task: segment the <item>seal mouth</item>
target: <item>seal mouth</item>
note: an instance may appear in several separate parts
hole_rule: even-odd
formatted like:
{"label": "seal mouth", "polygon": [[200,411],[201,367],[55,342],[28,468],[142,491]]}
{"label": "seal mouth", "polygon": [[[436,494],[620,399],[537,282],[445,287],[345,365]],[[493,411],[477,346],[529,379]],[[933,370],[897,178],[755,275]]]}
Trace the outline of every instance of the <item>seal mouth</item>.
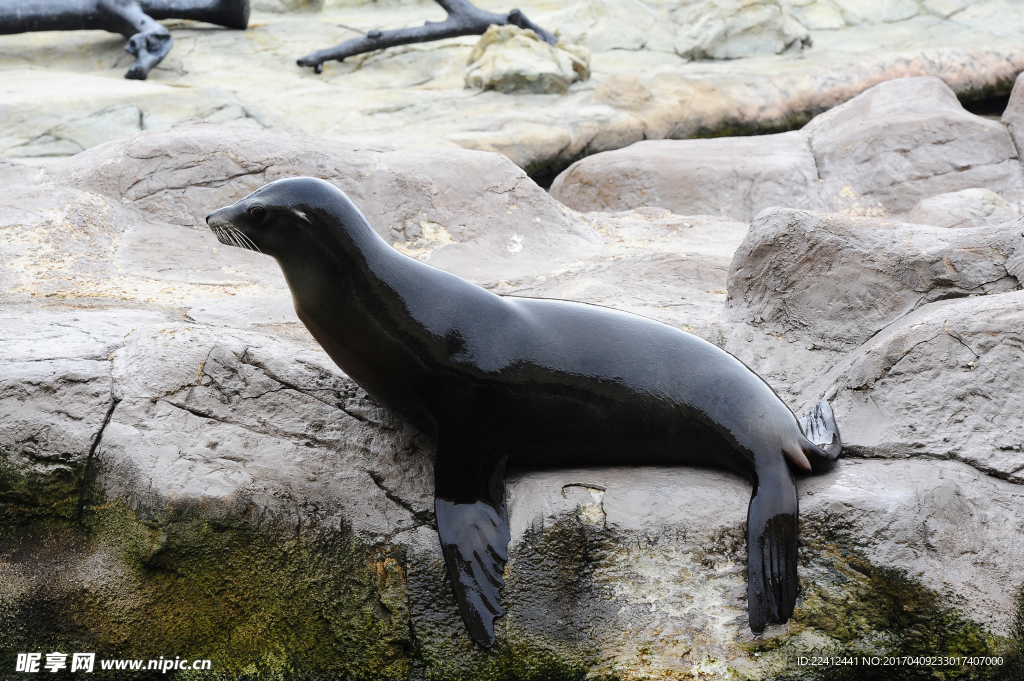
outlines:
{"label": "seal mouth", "polygon": [[210,228],[214,233],[219,242],[225,245],[236,247],[260,253],[262,252],[251,239],[235,227],[229,224],[215,218],[214,215],[209,215],[206,220]]}

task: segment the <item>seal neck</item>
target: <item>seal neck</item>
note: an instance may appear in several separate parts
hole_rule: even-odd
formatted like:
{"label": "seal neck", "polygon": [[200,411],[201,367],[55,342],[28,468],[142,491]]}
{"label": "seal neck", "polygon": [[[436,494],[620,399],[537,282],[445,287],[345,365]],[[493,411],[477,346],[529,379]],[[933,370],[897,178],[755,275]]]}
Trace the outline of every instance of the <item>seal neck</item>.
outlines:
{"label": "seal neck", "polygon": [[410,325],[409,312],[399,291],[405,288],[406,271],[417,264],[396,251],[372,229],[368,222],[349,200],[339,198],[321,209],[312,208],[304,210],[310,225],[289,236],[290,242],[276,257],[288,282],[299,317],[336,363],[359,382],[359,377],[378,374],[373,365]]}

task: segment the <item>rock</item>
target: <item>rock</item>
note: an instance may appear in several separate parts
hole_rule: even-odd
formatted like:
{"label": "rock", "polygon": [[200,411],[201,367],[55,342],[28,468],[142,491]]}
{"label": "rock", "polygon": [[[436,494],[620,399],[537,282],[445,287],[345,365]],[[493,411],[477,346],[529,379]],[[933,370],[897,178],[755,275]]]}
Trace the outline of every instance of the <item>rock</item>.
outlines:
{"label": "rock", "polygon": [[553,46],[539,39],[533,31],[512,25],[494,26],[490,26],[474,47],[468,61],[469,67],[466,73],[466,86],[486,90],[493,89],[506,94],[514,92],[527,92],[537,94],[563,94],[571,83],[589,78],[589,54],[579,48],[571,50],[561,43]]}
{"label": "rock", "polygon": [[1024,87],[1021,76],[1017,76],[1007,106],[1002,115],[1002,122],[1007,126],[1019,155],[1020,150],[1024,147]]}
{"label": "rock", "polygon": [[981,296],[1018,289],[1024,279],[1024,236],[1016,222],[999,229],[984,227],[957,229],[895,223],[883,220],[773,208],[758,215],[734,257],[728,278],[729,298],[723,320],[755,324],[767,333],[847,351],[860,345],[885,328],[926,303],[953,298]]}
{"label": "rock", "polygon": [[633,110],[642,110],[653,98],[653,93],[641,81],[635,73],[623,73],[614,75],[595,89],[593,97],[595,101],[622,109]]}
{"label": "rock", "polygon": [[[226,92],[199,88],[185,91],[152,81],[130,82],[83,74],[41,74],[32,69],[5,70],[0,95],[0,155],[15,158],[55,157],[69,156],[102,143],[145,130],[167,128],[184,120],[199,119],[239,126],[264,127],[260,117]],[[42,96],[34,87],[43,76],[48,92]]]}
{"label": "rock", "polygon": [[805,27],[811,30],[833,30],[845,28],[847,24],[841,11],[832,0],[783,0],[780,4],[786,12],[790,14]]}
{"label": "rock", "polygon": [[924,0],[921,4],[923,9],[932,14],[943,18],[947,18],[954,14],[963,10],[968,7],[970,3],[966,0]]}
{"label": "rock", "polygon": [[984,3],[971,2],[961,11],[951,13],[949,17],[950,21],[965,27],[976,30],[984,30],[1000,36],[1007,36],[1019,33],[1024,27],[1024,12],[1017,3],[1006,0],[994,0],[990,2]]}
{"label": "rock", "polygon": [[1020,286],[1024,278],[1024,233],[1018,221],[1001,227],[947,228],[901,224],[880,220],[774,209],[759,216],[737,253],[729,274],[729,300],[721,318],[725,347],[767,379],[799,411],[824,398],[832,403],[849,456],[956,458],[988,474],[1015,480],[1024,461],[1019,449],[1024,433],[1009,414],[1018,389]]}
{"label": "rock", "polygon": [[[1015,611],[1013,600],[1023,576],[1018,565],[1005,572],[993,566],[1020,559],[1020,545],[1001,546],[999,537],[1019,533],[1019,514],[1015,509],[1024,487],[994,478],[954,461],[912,459],[884,461],[845,460],[837,473],[801,481],[801,525],[816,525],[841,537],[846,534],[835,519],[848,518],[870,564],[891,566],[957,603],[972,619],[1005,632],[1005,613]],[[846,615],[833,588],[842,594],[844,580],[868,581],[842,565],[838,574],[822,561],[804,573],[804,608],[820,597],[815,615],[801,617],[801,621],[812,623]],[[940,638],[953,635],[959,628],[955,621],[938,626],[921,622],[916,627]],[[898,575],[874,570],[870,582],[892,579],[888,588],[908,586]],[[864,637],[865,624],[858,614],[850,612],[850,628]]]}
{"label": "rock", "polygon": [[624,149],[597,154],[578,161],[556,178],[550,190],[552,196],[571,208],[582,211],[620,211],[646,206],[660,207],[682,215],[709,214],[748,222],[765,207],[782,206],[822,210],[824,205],[818,197],[817,175],[806,137],[799,131],[774,135],[673,141],[666,140],[639,142]]}
{"label": "rock", "polygon": [[[445,11],[432,0],[392,0],[370,3],[353,0],[326,0],[320,12],[255,12],[248,31],[214,29],[191,22],[170,23],[176,46],[144,84],[124,84],[123,74],[131,60],[120,37],[99,30],[0,36],[0,62],[5,84],[22,72],[0,103],[0,136],[22,152],[42,159],[68,155],[107,136],[94,134],[99,128],[129,132],[139,128],[124,109],[107,121],[111,107],[130,103],[142,112],[142,129],[156,129],[196,117],[265,126],[342,142],[357,148],[397,149],[454,146],[504,154],[527,172],[552,177],[581,158],[646,139],[679,139],[795,129],[814,115],[846,101],[881,81],[908,76],[937,75],[966,100],[1001,93],[1024,67],[1024,49],[1017,37],[1016,9],[1000,0],[980,0],[948,19],[922,15],[905,21],[829,31],[800,59],[789,53],[723,61],[682,61],[672,50],[678,26],[668,14],[680,3],[603,0],[597,4],[558,6],[533,0],[519,6],[533,20],[571,42],[576,34],[598,54],[591,81],[573,85],[563,96],[517,97],[465,88],[466,61],[478,36],[469,36],[387,50],[328,65],[319,77],[294,65],[297,57],[376,29],[396,29],[444,19]],[[641,110],[592,105],[592,88],[623,72],[637,73],[653,97]],[[956,20],[973,11],[971,31]],[[832,0],[816,0],[810,7],[833,8]],[[779,6],[798,14],[795,3],[781,0]],[[573,7],[588,8],[574,24]]]}
{"label": "rock", "polygon": [[846,103],[814,118],[802,131],[808,135],[829,209],[853,214],[881,216],[909,212],[918,201],[931,196],[983,186],[1015,202],[1024,196],[1024,182],[1018,156],[1005,126],[969,113],[962,108],[953,92],[938,78],[921,77],[900,79],[878,84]]}
{"label": "rock", "polygon": [[690,59],[732,59],[765,54],[778,54],[788,51],[798,51],[811,46],[812,41],[807,29],[785,11],[776,0],[711,0],[706,2],[680,8],[672,12],[673,19],[682,26],[675,40],[675,51],[679,56]]}
{"label": "rock", "polygon": [[250,7],[255,11],[279,13],[297,11],[319,11],[325,3],[324,0],[251,0]]}
{"label": "rock", "polygon": [[149,311],[136,312],[113,310],[68,311],[50,316],[50,324],[40,324],[17,310],[5,307],[0,313],[4,371],[0,383],[0,417],[5,425],[0,431],[0,511],[12,516],[76,518],[87,468],[112,407],[109,353],[134,324],[155,322],[162,316]]}
{"label": "rock", "polygon": [[897,22],[909,19],[919,14],[921,8],[915,0],[832,0],[840,8],[847,23],[851,25]]}
{"label": "rock", "polygon": [[848,446],[852,455],[877,457],[927,457],[962,461],[983,472],[1018,483],[1024,482],[1024,429],[1018,416],[1024,367],[1021,331],[1024,326],[1024,292],[1017,291],[975,298],[931,303],[900,319],[836,364],[809,394],[820,393],[832,402],[838,422],[843,423],[844,450]]}
{"label": "rock", "polygon": [[[221,675],[304,675],[328,678],[499,678],[520,675],[525,665],[546,677],[705,675],[771,678],[791,672],[794,657],[822,652],[993,655],[1013,622],[1013,595],[1024,578],[1019,517],[1024,487],[995,477],[1013,469],[1019,441],[1020,291],[930,304],[894,324],[889,347],[852,353],[814,388],[831,391],[856,454],[913,450],[913,404],[900,402],[894,381],[906,380],[927,424],[946,418],[952,460],[843,460],[831,474],[801,480],[800,595],[793,619],[755,639],[747,629],[744,522],[750,484],[727,472],[682,467],[509,471],[512,540],[496,649],[481,651],[467,637],[446,577],[432,516],[432,450],[424,438],[383,410],[335,367],[296,320],[275,263],[255,253],[220,246],[200,222],[205,212],[272,178],[301,174],[321,176],[343,187],[396,247],[410,249],[447,231],[453,242],[429,253],[431,264],[458,245],[454,268],[478,267],[495,288],[625,306],[703,333],[723,301],[724,268],[747,226],[719,217],[676,216],[660,208],[581,216],[563,209],[503,157],[462,150],[368,151],[307,137],[202,124],[136,134],[39,169],[0,163],[0,278],[15,285],[0,292],[0,389],[0,463],[1,650],[91,650],[99,657],[153,659],[168,653],[208,658]],[[849,386],[861,376],[894,407],[878,441],[870,441]],[[948,362],[953,407],[930,387],[935,377],[902,364],[920,360],[922,368]],[[978,354],[978,367],[960,363],[959,345],[928,346],[955,333]],[[898,227],[961,243],[980,230]],[[507,280],[508,264],[535,246],[539,249]],[[924,433],[917,454],[936,452],[938,435]],[[980,238],[968,275],[985,271]],[[1020,262],[1005,258],[1004,269],[1018,273]],[[945,250],[959,268],[959,250]]]}
{"label": "rock", "polygon": [[589,213],[584,216],[605,239],[605,246],[600,253],[548,272],[500,281],[495,290],[512,295],[573,300],[624,310],[661,321],[713,341],[716,337],[716,321],[726,295],[726,278],[733,253],[747,232],[748,224],[714,216],[679,216],[662,209],[643,208],[619,213]]}
{"label": "rock", "polygon": [[[258,132],[200,124],[175,127],[172,131],[144,133],[104,145],[47,168],[42,174],[48,181],[85,187],[117,204],[129,205],[148,219],[202,230],[205,239],[214,243],[205,228],[205,216],[218,207],[230,204],[266,183],[282,177],[313,176],[332,181],[356,201],[378,233],[404,251],[472,279],[482,275],[515,276],[547,267],[540,262],[559,252],[564,263],[600,249],[600,239],[587,224],[563,208],[505,158],[492,154],[455,149],[390,152],[358,151],[341,144],[273,131]],[[463,255],[469,242],[476,244],[469,255]]]}
{"label": "rock", "polygon": [[606,52],[610,50],[644,50],[673,53],[674,25],[646,4],[637,0],[582,0],[552,14],[545,20],[559,38],[568,42],[583,45],[595,52]]}
{"label": "rock", "polygon": [[922,200],[913,208],[907,218],[907,222],[944,227],[969,227],[996,226],[1019,218],[1019,213],[997,194],[986,189],[975,188],[947,194],[942,194]]}

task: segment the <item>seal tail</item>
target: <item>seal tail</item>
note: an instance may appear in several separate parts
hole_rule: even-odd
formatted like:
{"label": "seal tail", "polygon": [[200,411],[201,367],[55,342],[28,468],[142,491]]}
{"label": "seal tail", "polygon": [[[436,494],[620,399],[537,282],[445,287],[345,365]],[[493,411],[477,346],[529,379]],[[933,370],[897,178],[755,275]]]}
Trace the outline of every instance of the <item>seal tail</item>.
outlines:
{"label": "seal tail", "polygon": [[760,479],[748,508],[747,530],[748,546],[748,610],[750,629],[757,634],[762,633],[769,621],[785,622],[792,615],[798,591],[797,568],[797,544],[798,510],[795,482],[786,467],[782,466],[785,479],[773,480]]}

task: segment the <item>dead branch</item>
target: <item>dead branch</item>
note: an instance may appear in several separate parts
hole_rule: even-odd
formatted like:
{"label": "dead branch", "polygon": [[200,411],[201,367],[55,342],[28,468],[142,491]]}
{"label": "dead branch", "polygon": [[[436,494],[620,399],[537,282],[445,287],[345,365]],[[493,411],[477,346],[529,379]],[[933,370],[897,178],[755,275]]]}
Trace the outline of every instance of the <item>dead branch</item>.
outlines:
{"label": "dead branch", "polygon": [[559,41],[554,35],[532,22],[516,8],[505,14],[498,14],[479,9],[466,0],[435,0],[448,14],[448,18],[441,22],[426,22],[424,26],[386,31],[371,30],[363,37],[352,39],[330,48],[313,52],[298,60],[298,65],[312,67],[317,74],[322,73],[324,62],[334,60],[341,61],[348,57],[402,45],[426,42],[467,35],[482,35],[490,25],[501,25],[512,24],[524,29],[531,29],[543,40],[554,45]]}
{"label": "dead branch", "polygon": [[124,35],[128,40],[125,50],[137,58],[126,74],[126,78],[144,80],[151,69],[163,59],[173,46],[173,40],[169,31],[155,20],[169,18],[190,19],[243,30],[248,26],[249,0],[4,0],[0,5],[0,34],[61,30],[104,30]]}

